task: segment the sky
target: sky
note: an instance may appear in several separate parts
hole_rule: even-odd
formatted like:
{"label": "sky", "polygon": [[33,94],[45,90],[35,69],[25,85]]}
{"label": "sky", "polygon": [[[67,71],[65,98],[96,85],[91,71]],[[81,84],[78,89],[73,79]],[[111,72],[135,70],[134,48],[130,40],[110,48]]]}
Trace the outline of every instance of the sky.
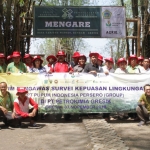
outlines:
{"label": "sky", "polygon": [[[87,56],[88,56],[90,51],[93,52],[98,52],[104,56],[104,57],[108,57],[111,55],[108,53],[104,52],[104,47],[107,46],[108,40],[109,39],[101,38],[86,38],[84,39],[83,39],[86,45],[88,45],[85,50],[80,53],[82,53]],[[40,44],[41,42],[42,44],[43,40],[42,38],[35,38],[31,40],[31,45],[30,54],[36,54],[37,52],[37,48]],[[92,5],[97,6],[110,6],[110,4],[112,4],[112,6],[115,0],[106,0],[108,1],[104,0],[87,0],[87,1],[91,2]]]}

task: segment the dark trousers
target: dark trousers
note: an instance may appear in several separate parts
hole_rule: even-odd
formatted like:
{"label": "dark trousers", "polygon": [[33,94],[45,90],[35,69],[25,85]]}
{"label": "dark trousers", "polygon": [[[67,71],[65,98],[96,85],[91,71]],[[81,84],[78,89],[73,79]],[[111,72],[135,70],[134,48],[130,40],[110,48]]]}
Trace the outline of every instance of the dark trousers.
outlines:
{"label": "dark trousers", "polygon": [[3,121],[6,126],[10,126],[9,125],[12,121],[13,120],[8,120],[5,116],[5,115],[1,109],[0,110],[0,117],[1,117]]}
{"label": "dark trousers", "polygon": [[[31,120],[36,121],[38,120],[38,111],[37,109],[36,114],[34,117],[28,117],[24,118],[20,116],[16,119],[19,121],[19,124],[24,120],[28,118]],[[29,113],[31,113],[32,112],[34,108],[30,108],[32,109],[29,109]]]}

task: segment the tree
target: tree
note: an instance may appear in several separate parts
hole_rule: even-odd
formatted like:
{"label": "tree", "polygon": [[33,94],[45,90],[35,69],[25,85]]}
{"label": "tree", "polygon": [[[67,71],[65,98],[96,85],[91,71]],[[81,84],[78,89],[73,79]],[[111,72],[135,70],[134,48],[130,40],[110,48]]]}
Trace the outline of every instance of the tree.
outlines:
{"label": "tree", "polygon": [[[1,46],[0,52],[2,52],[6,54],[6,55],[10,55],[15,50],[20,51],[24,56],[24,53],[29,53],[30,45],[30,37],[27,35],[31,35],[32,30],[33,20],[29,18],[33,17],[32,16],[32,10],[34,5],[38,4],[40,5],[41,4],[41,0],[35,0],[37,1],[29,0],[0,0],[0,26],[1,24],[0,31],[0,48]],[[21,35],[25,35],[26,36],[21,36]]]}

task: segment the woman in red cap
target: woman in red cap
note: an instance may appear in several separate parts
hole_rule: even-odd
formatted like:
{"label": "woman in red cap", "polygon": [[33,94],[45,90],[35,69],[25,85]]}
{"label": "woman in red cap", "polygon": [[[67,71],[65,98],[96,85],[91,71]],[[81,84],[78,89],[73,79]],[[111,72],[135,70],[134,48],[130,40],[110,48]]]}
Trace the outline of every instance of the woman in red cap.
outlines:
{"label": "woman in red cap", "polygon": [[[30,118],[30,126],[28,127],[35,128],[39,128],[39,126],[34,122],[37,120],[38,114],[38,104],[30,97],[29,97],[25,95],[29,92],[25,89],[27,88],[22,87],[18,87],[17,90],[17,91],[16,95],[18,96],[14,101],[14,105],[15,117],[19,119],[28,118]],[[33,108],[29,109],[29,103],[32,107],[33,105]]]}
{"label": "woman in red cap", "polygon": [[74,51],[73,57],[72,55],[73,61],[71,63],[71,67],[74,68],[77,64],[78,66],[78,58],[80,55],[80,54],[77,50],[75,53]]}
{"label": "woman in red cap", "polygon": [[33,57],[29,54],[25,54],[23,59],[25,64],[26,64],[28,72],[29,72],[32,67],[33,69],[33,64],[32,63]]}
{"label": "woman in red cap", "polygon": [[86,56],[82,54],[80,54],[80,56],[78,58],[78,65],[77,65],[73,68],[74,72],[84,72],[84,69],[86,61]]}
{"label": "woman in red cap", "polygon": [[33,73],[46,73],[46,71],[45,67],[42,66],[43,60],[42,61],[41,56],[34,56],[33,61],[32,59],[33,64],[33,68],[30,68],[30,71],[28,72]]}
{"label": "woman in red cap", "polygon": [[105,66],[103,66],[103,70],[105,74],[114,73],[115,71],[113,68],[114,63],[113,58],[109,57],[111,58],[107,58],[103,59],[105,60]]}
{"label": "woman in red cap", "polygon": [[47,74],[48,73],[52,73],[54,70],[54,65],[53,65],[57,60],[57,58],[53,55],[49,55],[46,59],[48,62],[48,64],[44,66],[46,69]]}
{"label": "woman in red cap", "polygon": [[117,63],[118,67],[115,71],[115,73],[128,73],[127,68],[126,70],[127,62],[125,58],[119,58]]}

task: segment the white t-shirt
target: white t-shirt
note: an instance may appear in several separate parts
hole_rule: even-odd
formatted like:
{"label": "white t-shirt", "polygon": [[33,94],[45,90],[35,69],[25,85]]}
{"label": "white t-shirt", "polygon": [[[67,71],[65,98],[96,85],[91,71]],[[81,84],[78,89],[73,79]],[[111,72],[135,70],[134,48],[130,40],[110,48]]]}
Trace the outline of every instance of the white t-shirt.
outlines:
{"label": "white t-shirt", "polygon": [[104,72],[108,72],[113,73],[116,71],[112,68],[110,70],[106,67],[108,66],[104,66],[102,67]]}
{"label": "white t-shirt", "polygon": [[149,67],[146,71],[145,68],[141,66],[140,68],[140,72],[143,73],[150,73],[150,69]]}
{"label": "white t-shirt", "polygon": [[127,69],[123,70],[119,68],[118,67],[115,71],[115,73],[128,73]]}

